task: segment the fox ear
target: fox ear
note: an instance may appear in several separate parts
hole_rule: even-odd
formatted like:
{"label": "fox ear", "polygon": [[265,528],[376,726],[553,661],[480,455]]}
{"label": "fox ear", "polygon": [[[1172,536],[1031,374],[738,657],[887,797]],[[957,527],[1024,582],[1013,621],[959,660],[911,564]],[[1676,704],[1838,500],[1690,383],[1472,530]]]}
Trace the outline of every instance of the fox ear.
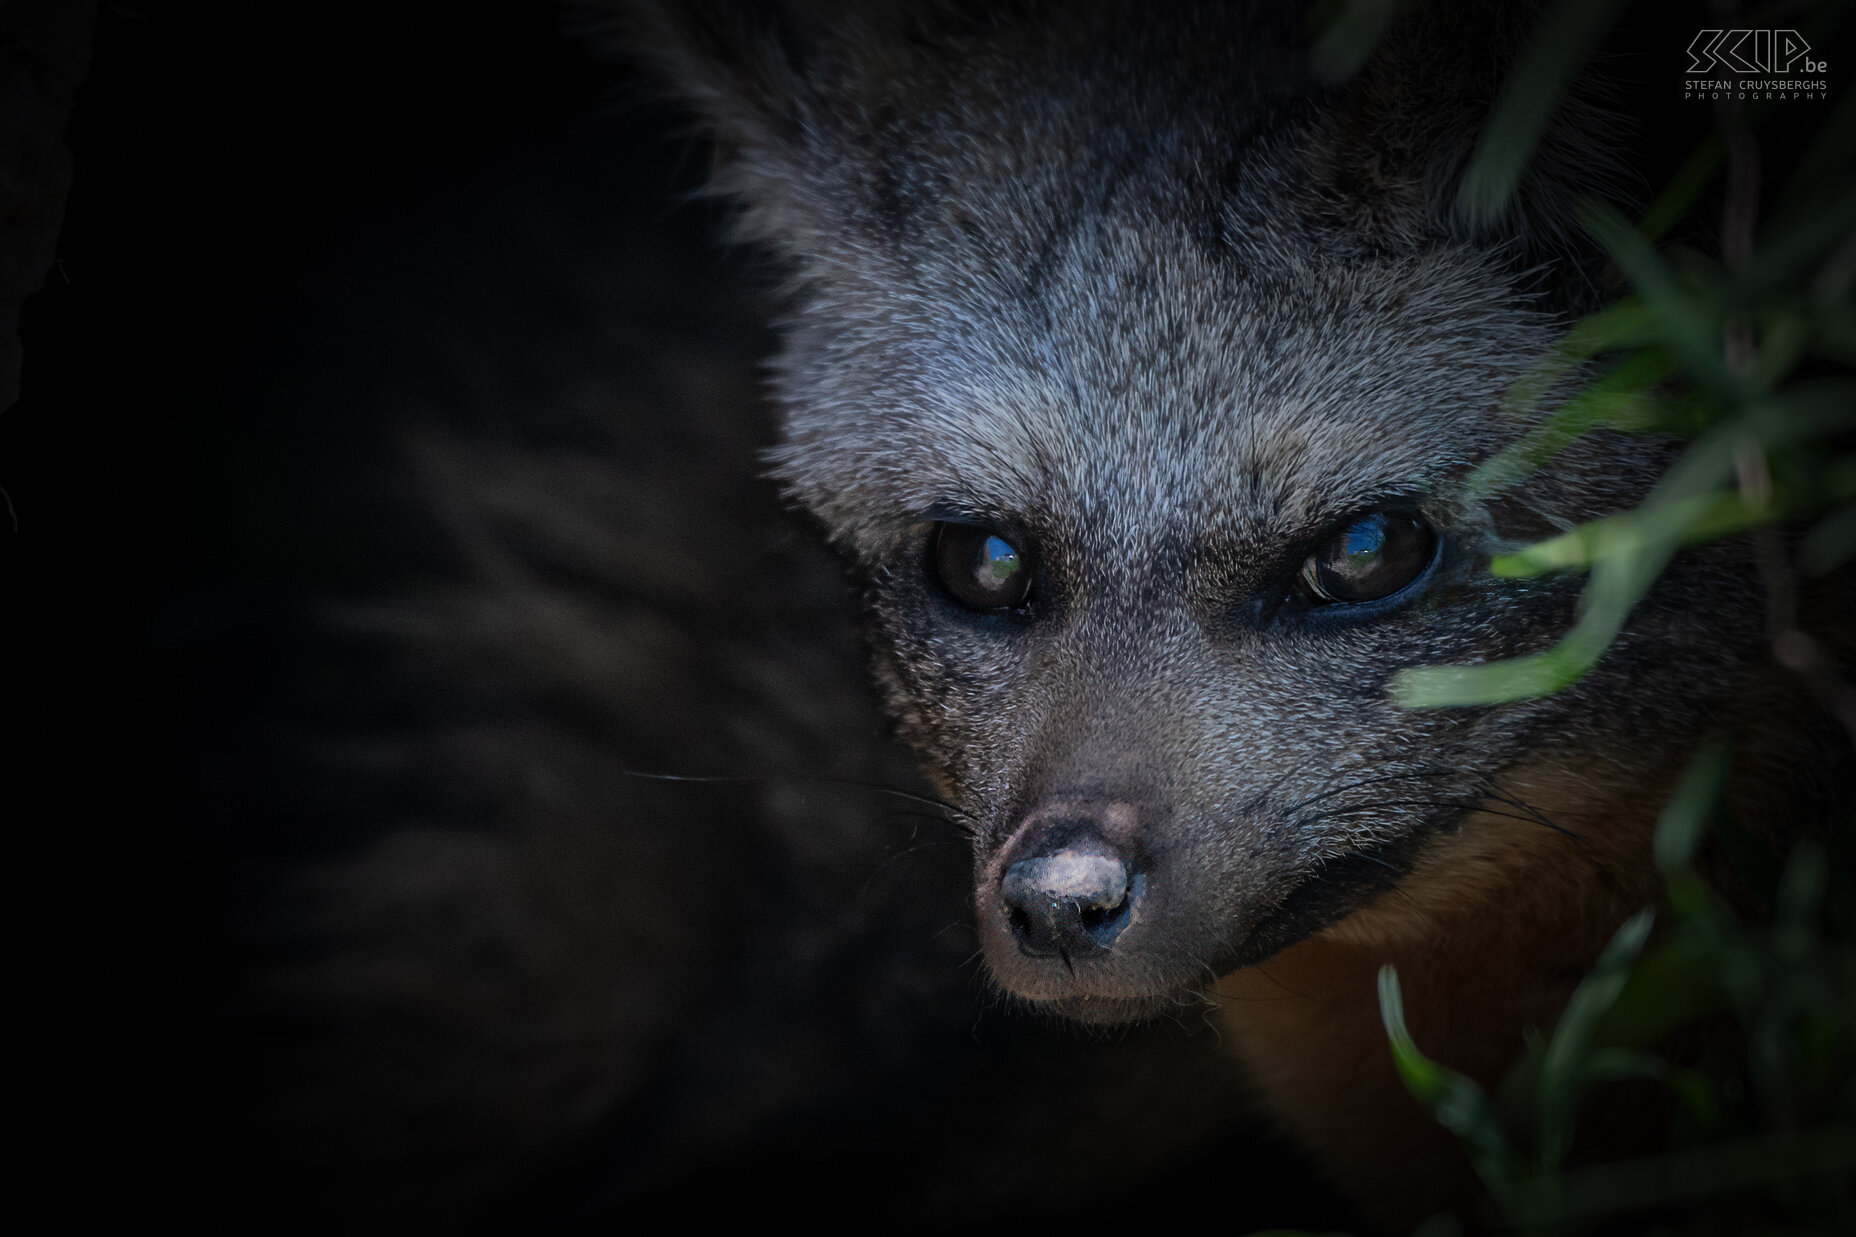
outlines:
{"label": "fox ear", "polygon": [[592,0],[582,6],[596,39],[643,65],[671,95],[689,105],[715,142],[712,188],[742,204],[739,232],[804,261],[824,253],[855,176],[847,120],[855,111],[857,80],[848,67],[858,62],[848,53],[876,35],[851,0]]}
{"label": "fox ear", "polygon": [[1633,204],[1643,196],[1642,179],[1630,166],[1631,123],[1611,98],[1616,88],[1593,69],[1581,72],[1546,121],[1530,158],[1503,202],[1496,206],[1472,202],[1464,183],[1484,130],[1517,60],[1536,36],[1536,20],[1543,4],[1489,5],[1480,0],[1428,0],[1403,9],[1364,66],[1343,84],[1316,153],[1317,178],[1337,217],[1367,235],[1419,248],[1440,238],[1505,249],[1516,262],[1578,301],[1593,291],[1587,283],[1599,250],[1577,225],[1577,204],[1586,196]]}

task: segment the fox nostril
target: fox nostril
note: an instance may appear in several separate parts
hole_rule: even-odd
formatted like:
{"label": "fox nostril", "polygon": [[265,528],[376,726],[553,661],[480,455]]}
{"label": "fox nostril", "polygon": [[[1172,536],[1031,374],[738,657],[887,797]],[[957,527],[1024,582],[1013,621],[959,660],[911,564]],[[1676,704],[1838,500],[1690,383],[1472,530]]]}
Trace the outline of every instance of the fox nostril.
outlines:
{"label": "fox nostril", "polygon": [[1009,922],[1022,951],[1033,956],[1085,956],[1106,952],[1129,921],[1144,884],[1141,874],[1131,874],[1124,860],[1101,849],[1070,847],[1016,861],[1005,870],[1000,889]]}
{"label": "fox nostril", "polygon": [[1085,930],[1093,934],[1107,927],[1123,916],[1128,909],[1129,903],[1128,891],[1124,888],[1122,896],[1113,903],[1096,905],[1080,904],[1080,921]]}

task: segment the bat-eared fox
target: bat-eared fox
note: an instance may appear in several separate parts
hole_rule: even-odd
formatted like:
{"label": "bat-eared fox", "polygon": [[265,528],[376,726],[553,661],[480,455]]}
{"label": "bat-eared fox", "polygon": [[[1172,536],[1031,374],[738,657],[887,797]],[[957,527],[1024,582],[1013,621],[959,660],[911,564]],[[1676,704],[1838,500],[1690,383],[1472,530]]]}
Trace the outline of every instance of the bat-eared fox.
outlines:
{"label": "bat-eared fox", "polygon": [[[1775,665],[1760,543],[1742,535],[1677,554],[1594,668],[1564,690],[1498,705],[1406,707],[1400,671],[1497,662],[1554,646],[1577,620],[1586,573],[1498,576],[1495,556],[1639,503],[1684,446],[1649,434],[1590,432],[1505,489],[1466,482],[1586,379],[1572,372],[1526,415],[1509,392],[1569,328],[1628,286],[1578,221],[1586,197],[1640,213],[1715,119],[1671,99],[1694,28],[1637,5],[1564,90],[1500,214],[1463,209],[1465,171],[1539,21],[1539,5],[1456,0],[1332,6],[1387,22],[1362,57],[1333,56],[1325,5],[1273,0],[589,0],[472,9],[386,5],[325,22],[306,1],[196,19],[193,6],[105,6],[93,80],[80,100],[71,248],[78,365],[114,321],[124,407],[164,373],[188,416],[206,565],[160,595],[153,637],[176,667],[149,751],[175,753],[182,839],[130,819],[184,879],[127,878],[196,948],[116,940],[76,974],[114,1025],[166,1020],[181,1034],[140,1036],[164,1088],[132,1145],[135,1177],[188,1196],[180,1228],[242,1232],[585,1232],[791,1217],[811,1230],[1196,1223],[1397,1226],[1476,1189],[1468,1160],[1395,1075],[1375,982],[1393,964],[1417,1047],[1490,1086],[1560,1011],[1614,931],[1662,890],[1651,839],[1672,787],[1717,735],[1731,738],[1733,818],[1775,838],[1820,826],[1849,785],[1849,750],[1796,675]],[[138,248],[159,258],[131,310],[93,311],[119,264],[81,257]],[[64,1098],[85,1140],[46,1144],[89,1188],[98,1111]],[[197,194],[122,195],[153,166],[184,168]],[[1705,197],[1671,235],[1716,247],[1721,199]],[[1796,602],[1814,634],[1852,627],[1807,581]],[[139,996],[98,980],[129,955],[151,959]],[[199,253],[244,269],[243,283],[196,279]],[[1629,1111],[1595,1122],[1623,1147],[1638,1141]],[[396,90],[381,65],[443,69]],[[203,1139],[180,1138],[175,1114],[206,1114]]]}
{"label": "bat-eared fox", "polygon": [[1640,501],[1672,455],[1655,437],[1591,434],[1504,493],[1470,496],[1461,481],[1527,429],[1502,400],[1571,320],[1607,296],[1603,263],[1573,220],[1581,196],[1631,203],[1646,191],[1628,152],[1644,136],[1608,107],[1602,82],[1581,82],[1557,110],[1505,214],[1482,221],[1458,206],[1462,171],[1533,14],[1524,5],[1410,5],[1360,71],[1336,82],[1311,72],[1307,7],[1289,3],[729,4],[620,5],[622,39],[703,117],[716,145],[714,184],[739,204],[738,235],[779,255],[789,300],[771,381],[784,429],[771,469],[861,581],[875,679],[900,732],[971,837],[978,932],[992,980],[1011,998],[1082,1023],[1121,1024],[1211,1002],[1265,1109],[1358,1197],[1422,1208],[1464,1186],[1466,1161],[1396,1079],[1374,995],[1378,968],[1397,964],[1415,1039],[1432,1056],[1492,1084],[1535,1026],[1548,1026],[1613,930],[1658,891],[1650,839],[1660,806],[1700,738],[1726,721],[1751,726],[1741,761],[1768,779],[1744,814],[1771,829],[1803,812],[1783,791],[1800,742],[1783,720],[1799,707],[1765,658],[1764,601],[1750,550],[1726,541],[1678,557],[1592,673],[1560,693],[1494,707],[1406,709],[1388,688],[1401,668],[1489,662],[1547,647],[1572,623],[1583,578],[1497,579],[1491,556]]}

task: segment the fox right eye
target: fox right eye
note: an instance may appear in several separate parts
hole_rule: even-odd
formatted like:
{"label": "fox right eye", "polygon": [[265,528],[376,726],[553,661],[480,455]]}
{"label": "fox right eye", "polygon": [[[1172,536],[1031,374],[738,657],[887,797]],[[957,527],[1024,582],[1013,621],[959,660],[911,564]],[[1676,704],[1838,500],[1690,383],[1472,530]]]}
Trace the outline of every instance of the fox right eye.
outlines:
{"label": "fox right eye", "polygon": [[1438,538],[1429,524],[1410,514],[1383,511],[1366,514],[1334,532],[1304,563],[1300,582],[1309,599],[1318,603],[1358,604],[1385,599],[1408,589],[1431,568],[1437,557]]}
{"label": "fox right eye", "polygon": [[1022,607],[1028,595],[1032,574],[1029,560],[1021,550],[994,530],[978,526],[943,522],[935,525],[933,533],[932,564],[942,586],[959,604],[978,611],[998,611]]}

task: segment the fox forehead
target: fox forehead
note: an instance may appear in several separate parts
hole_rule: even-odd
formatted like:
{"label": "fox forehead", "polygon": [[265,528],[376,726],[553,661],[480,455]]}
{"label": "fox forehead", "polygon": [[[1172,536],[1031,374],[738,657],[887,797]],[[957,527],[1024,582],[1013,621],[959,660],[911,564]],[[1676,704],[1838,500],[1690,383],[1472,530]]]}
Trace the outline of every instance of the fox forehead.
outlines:
{"label": "fox forehead", "polygon": [[1179,520],[1272,533],[1302,532],[1392,496],[1418,499],[1525,428],[1500,413],[1501,397],[1550,338],[1546,317],[1518,309],[1511,281],[1480,254],[1444,247],[1382,263],[1289,267],[1254,276],[1184,236],[1169,243],[1107,226],[1055,258],[1035,296],[921,280],[809,304],[796,323],[778,378],[788,409],[786,444],[776,454],[776,473],[849,549],[879,559],[903,530],[935,512],[1027,519],[1078,518],[1128,541]]}

